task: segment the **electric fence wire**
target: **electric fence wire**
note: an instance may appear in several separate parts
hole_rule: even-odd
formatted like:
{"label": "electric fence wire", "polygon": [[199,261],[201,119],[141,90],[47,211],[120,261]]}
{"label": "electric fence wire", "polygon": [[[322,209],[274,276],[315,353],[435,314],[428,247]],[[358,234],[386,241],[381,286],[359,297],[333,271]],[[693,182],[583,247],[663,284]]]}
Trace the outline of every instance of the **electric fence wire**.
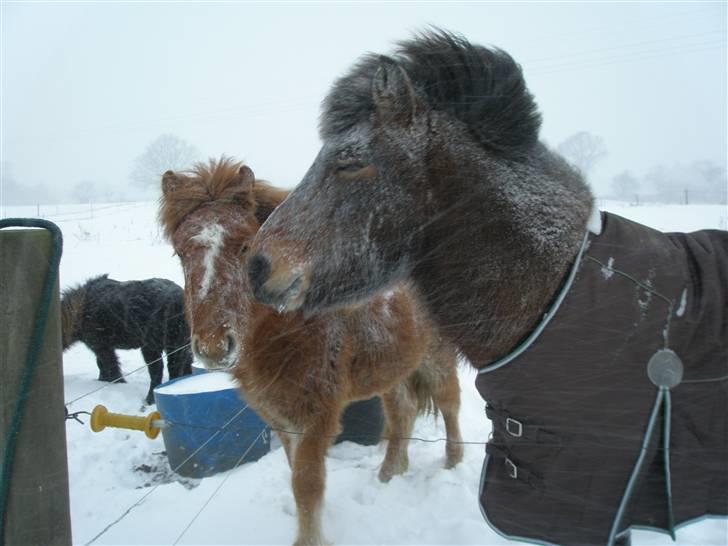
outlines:
{"label": "electric fence wire", "polygon": [[[132,375],[143,369],[147,368],[151,365],[163,360],[163,356],[158,358],[127,373],[123,374],[119,377],[105,384],[82,395],[77,397],[70,401],[65,403],[67,407],[91,395],[107,388],[110,386],[119,382],[123,379]],[[187,343],[167,353],[167,357],[189,347],[191,343]]]}
{"label": "electric fence wire", "polygon": [[[181,468],[223,431],[238,418],[248,409],[247,403],[243,408],[239,410],[219,429],[215,432],[202,444],[195,450],[184,460],[171,470],[175,473]],[[84,544],[88,546],[98,539],[126,517],[134,508],[138,506],[155,491],[162,484],[158,483],[124,511],[120,516],[110,523],[89,541]]]}
{"label": "electric fence wire", "polygon": [[[188,524],[182,531],[174,541],[173,545],[177,545],[215,496],[216,496],[232,474],[231,472],[228,472],[222,481],[215,489]],[[239,466],[250,451],[265,434],[267,433],[265,428],[263,428],[258,435],[236,462],[235,467]]]}

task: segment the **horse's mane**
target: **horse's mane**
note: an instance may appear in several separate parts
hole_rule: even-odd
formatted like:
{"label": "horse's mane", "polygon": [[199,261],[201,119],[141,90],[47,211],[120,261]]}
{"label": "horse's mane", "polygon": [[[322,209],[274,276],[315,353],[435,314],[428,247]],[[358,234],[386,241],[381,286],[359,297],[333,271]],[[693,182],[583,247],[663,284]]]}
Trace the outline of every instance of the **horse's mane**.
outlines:
{"label": "horse's mane", "polygon": [[[470,44],[464,37],[438,29],[417,34],[413,39],[401,42],[391,59],[402,67],[409,76],[418,95],[434,109],[448,113],[465,124],[477,142],[489,149],[508,154],[526,151],[538,141],[541,117],[533,97],[526,87],[520,66],[504,51]],[[374,111],[371,84],[372,78],[382,59],[381,55],[367,54],[347,74],[336,81],[324,102],[320,123],[320,132],[323,138],[334,136],[369,118]]]}
{"label": "horse's mane", "polygon": [[239,172],[244,163],[222,155],[220,159],[211,158],[206,162],[197,162],[190,170],[174,173],[177,182],[173,191],[164,192],[160,200],[159,220],[164,229],[164,234],[169,240],[184,218],[202,205],[214,203],[230,203],[255,207],[255,213],[259,223],[263,223],[273,210],[288,194],[287,190],[275,187],[262,180],[256,179],[252,192],[246,187],[240,185]]}

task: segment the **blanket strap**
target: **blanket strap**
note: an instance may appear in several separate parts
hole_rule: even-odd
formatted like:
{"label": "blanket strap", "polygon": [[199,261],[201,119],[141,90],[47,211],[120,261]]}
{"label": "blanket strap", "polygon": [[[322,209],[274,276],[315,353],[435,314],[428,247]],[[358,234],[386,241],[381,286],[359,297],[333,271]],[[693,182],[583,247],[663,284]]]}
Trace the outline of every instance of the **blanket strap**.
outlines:
{"label": "blanket strap", "polygon": [[506,431],[503,435],[506,441],[510,440],[523,444],[536,444],[548,446],[557,446],[562,444],[560,437],[555,433],[542,426],[528,423],[516,418],[508,412],[503,410],[498,410],[489,404],[486,404],[485,410],[486,416],[494,423],[496,431]]}
{"label": "blanket strap", "polygon": [[496,459],[502,459],[504,464],[507,476],[512,479],[520,481],[534,488],[543,488],[543,479],[537,474],[519,463],[511,457],[505,446],[496,445],[492,440],[486,444],[486,453]]}

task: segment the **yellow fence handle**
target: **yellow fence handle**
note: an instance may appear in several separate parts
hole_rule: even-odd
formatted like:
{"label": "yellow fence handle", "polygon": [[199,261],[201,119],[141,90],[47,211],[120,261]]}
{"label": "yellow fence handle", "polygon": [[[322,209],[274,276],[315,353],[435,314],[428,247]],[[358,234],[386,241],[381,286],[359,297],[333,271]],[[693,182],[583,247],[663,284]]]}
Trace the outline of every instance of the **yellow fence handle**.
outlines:
{"label": "yellow fence handle", "polygon": [[106,407],[102,405],[97,405],[92,412],[90,425],[93,432],[99,432],[107,427],[120,428],[143,431],[149,439],[153,439],[157,437],[160,431],[160,425],[163,424],[160,413],[156,410],[145,417],[114,413],[108,411]]}

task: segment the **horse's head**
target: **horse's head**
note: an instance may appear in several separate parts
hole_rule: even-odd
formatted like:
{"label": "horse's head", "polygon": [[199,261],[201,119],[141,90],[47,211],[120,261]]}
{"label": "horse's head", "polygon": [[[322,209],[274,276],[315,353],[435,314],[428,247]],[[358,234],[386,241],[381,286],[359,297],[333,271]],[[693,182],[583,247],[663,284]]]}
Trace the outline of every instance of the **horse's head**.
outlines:
{"label": "horse's head", "polygon": [[458,187],[475,178],[464,164],[488,160],[488,153],[506,150],[514,155],[536,143],[540,118],[522,80],[520,68],[503,52],[472,45],[461,38],[442,32],[433,32],[404,43],[394,57],[366,56],[345,76],[335,83],[325,102],[320,124],[323,146],[299,186],[262,227],[253,244],[248,270],[256,298],[280,308],[311,311],[355,300],[409,275],[431,252],[428,246],[433,230],[443,230],[441,218],[459,214],[456,200],[464,198]]}
{"label": "horse's head", "polygon": [[[409,252],[421,244],[420,220],[434,213],[429,203],[418,198],[418,191],[426,177],[427,122],[429,113],[401,66],[389,59],[369,59],[368,63],[380,65],[371,78],[371,113],[355,123],[340,127],[341,123],[328,117],[347,107],[343,97],[336,93],[328,98],[329,112],[323,120],[324,145],[303,180],[290,197],[273,215],[254,245],[256,254],[250,261],[250,276],[257,298],[282,310],[302,309],[309,311],[335,303],[349,303],[366,295],[372,288],[391,283],[407,273]],[[348,82],[338,82],[343,95]],[[391,235],[396,233],[396,244],[392,244]]]}
{"label": "horse's head", "polygon": [[245,260],[249,245],[262,220],[277,203],[267,199],[256,199],[256,186],[261,186],[264,198],[274,193],[279,201],[285,193],[256,181],[252,169],[223,157],[220,161],[211,160],[208,164],[197,164],[192,171],[180,173],[169,171],[163,175],[160,221],[182,264],[185,280],[185,307],[191,331],[192,349],[196,357],[208,368],[225,369],[235,365],[242,344],[249,301],[247,283],[241,264]]}
{"label": "horse's head", "polygon": [[84,286],[76,286],[65,289],[62,294],[60,306],[62,342],[62,347],[64,351],[74,343],[79,340],[80,333],[79,332],[82,320],[85,302],[86,298]]}

